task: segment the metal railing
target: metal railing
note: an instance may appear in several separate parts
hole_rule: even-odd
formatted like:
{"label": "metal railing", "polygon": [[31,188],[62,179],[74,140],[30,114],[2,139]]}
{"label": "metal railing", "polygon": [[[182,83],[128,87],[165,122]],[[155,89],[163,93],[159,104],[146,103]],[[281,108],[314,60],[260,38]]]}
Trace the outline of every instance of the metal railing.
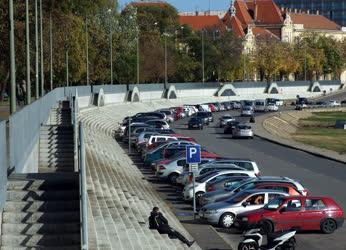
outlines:
{"label": "metal railing", "polygon": [[7,153],[7,144],[6,131],[6,121],[1,121],[0,124],[0,209],[2,209],[5,203],[6,197],[7,177],[7,166],[8,162]]}
{"label": "metal railing", "polygon": [[88,240],[87,209],[87,201],[86,180],[86,173],[85,154],[84,133],[83,123],[79,121],[79,164],[79,168],[80,190],[80,218],[81,226],[80,224],[81,232],[81,249],[86,250],[88,249]]}

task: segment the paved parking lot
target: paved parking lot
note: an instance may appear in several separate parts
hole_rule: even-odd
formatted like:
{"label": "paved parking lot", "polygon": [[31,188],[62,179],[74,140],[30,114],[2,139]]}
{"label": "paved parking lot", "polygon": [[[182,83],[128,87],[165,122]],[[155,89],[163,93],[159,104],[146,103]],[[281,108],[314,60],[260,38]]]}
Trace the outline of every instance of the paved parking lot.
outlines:
{"label": "paved parking lot", "polygon": [[[333,197],[342,207],[346,212],[346,181],[346,165],[314,156],[306,153],[274,144],[260,138],[256,138],[252,140],[232,139],[230,135],[223,135],[223,130],[217,127],[215,123],[206,128],[202,131],[196,130],[186,130],[186,120],[181,120],[174,124],[174,129],[179,133],[185,134],[195,138],[201,144],[211,151],[223,156],[232,157],[249,158],[254,160],[258,163],[263,175],[271,175],[286,176],[294,178],[298,180],[311,191],[313,195],[325,195]],[[297,235],[298,249],[346,249],[346,231],[344,226],[343,228],[330,235],[325,235],[318,232],[301,233]],[[235,250],[241,236],[239,233],[218,228],[216,230],[221,234],[224,239],[232,245]],[[238,111],[232,111],[232,115],[238,115]],[[221,114],[215,114],[216,122]]]}

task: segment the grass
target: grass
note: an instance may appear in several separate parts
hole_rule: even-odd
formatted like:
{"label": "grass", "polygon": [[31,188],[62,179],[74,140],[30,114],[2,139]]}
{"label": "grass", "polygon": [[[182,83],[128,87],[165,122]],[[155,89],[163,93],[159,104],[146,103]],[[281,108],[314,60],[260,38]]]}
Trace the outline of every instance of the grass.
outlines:
{"label": "grass", "polygon": [[300,127],[297,131],[293,136],[293,139],[300,142],[317,147],[332,150],[337,152],[341,154],[346,154],[346,130],[332,128],[335,124],[336,120],[346,120],[346,112],[315,112],[311,117],[299,120]]}

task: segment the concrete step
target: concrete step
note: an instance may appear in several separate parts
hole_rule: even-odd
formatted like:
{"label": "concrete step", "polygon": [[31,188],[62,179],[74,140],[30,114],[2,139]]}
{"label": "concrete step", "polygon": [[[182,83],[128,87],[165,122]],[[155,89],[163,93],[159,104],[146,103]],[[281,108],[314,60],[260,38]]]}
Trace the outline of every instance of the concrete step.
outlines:
{"label": "concrete step", "polygon": [[57,158],[53,155],[49,156],[50,157],[45,157],[40,155],[40,162],[45,162],[54,164],[55,163],[69,163],[74,162],[74,155],[72,154],[71,156],[64,158],[66,157],[61,157]]}
{"label": "concrete step", "polygon": [[43,165],[39,167],[39,173],[65,173],[74,172],[74,168],[73,166],[67,167],[58,167],[60,166],[54,167],[46,167]]}
{"label": "concrete step", "polygon": [[71,245],[67,246],[67,245],[57,247],[39,246],[32,247],[18,246],[2,246],[1,245],[0,250],[79,250],[81,249],[80,244],[75,244],[77,245]]}
{"label": "concrete step", "polygon": [[74,142],[74,138],[71,136],[72,137],[60,138],[40,138],[40,143],[42,143],[47,142],[45,143],[49,145],[56,144],[60,144],[58,145],[65,144],[72,144],[72,146]]}
{"label": "concrete step", "polygon": [[43,212],[48,211],[52,212],[65,211],[77,211],[79,210],[80,202],[79,200],[68,200],[64,201],[7,201],[5,204],[4,211],[7,212],[16,212],[14,211],[23,212]]}
{"label": "concrete step", "polygon": [[65,159],[69,159],[74,158],[74,150],[71,149],[70,151],[60,152],[44,152],[40,152],[40,159],[53,159],[57,158],[60,159],[61,157]]}
{"label": "concrete step", "polygon": [[35,223],[67,223],[65,222],[73,223],[71,222],[79,223],[80,219],[79,211],[77,212],[55,212],[57,213],[51,212],[38,212],[34,213],[20,212],[3,212],[3,223],[12,223],[17,224],[26,223],[30,224]]}
{"label": "concrete step", "polygon": [[42,246],[52,246],[56,247],[59,246],[79,244],[80,242],[80,235],[78,234],[60,234],[58,235],[2,235],[2,246],[25,246],[29,247]]}
{"label": "concrete step", "polygon": [[65,168],[74,167],[74,163],[71,159],[71,161],[59,162],[51,162],[43,161],[39,163],[39,167],[44,167],[55,168],[59,167],[60,168]]}
{"label": "concrete step", "polygon": [[74,148],[74,143],[71,143],[67,144],[40,144],[40,151],[43,150],[41,151],[46,151],[63,150],[73,150]]}
{"label": "concrete step", "polygon": [[43,180],[34,180],[20,181],[12,180],[8,181],[7,186],[7,190],[56,190],[54,191],[61,190],[71,190],[74,188],[78,188],[79,185],[78,180],[74,179],[70,179],[72,180],[49,180],[51,181]]}
{"label": "concrete step", "polygon": [[7,193],[7,201],[43,201],[64,200],[74,200],[79,198],[79,191],[75,190],[58,191],[52,190],[48,191],[42,190],[29,191],[25,190],[8,190]]}
{"label": "concrete step", "polygon": [[73,131],[73,126],[71,125],[67,126],[55,125],[43,125],[45,126],[41,126],[41,131]]}
{"label": "concrete step", "polygon": [[40,139],[43,140],[59,139],[64,140],[72,139],[74,138],[72,133],[58,133],[56,134],[40,134]]}
{"label": "concrete step", "polygon": [[23,234],[28,235],[45,234],[62,234],[79,233],[80,229],[80,224],[78,223],[72,223],[50,224],[45,224],[41,223],[31,224],[27,224],[25,223],[21,224],[3,223],[2,226],[2,234],[5,235],[18,235]]}
{"label": "concrete step", "polygon": [[71,148],[71,146],[65,147],[49,148],[45,147],[41,147],[40,150],[40,154],[57,153],[69,153],[74,151],[74,147],[73,147],[74,145],[73,144]]}
{"label": "concrete step", "polygon": [[49,174],[29,173],[14,173],[9,176],[9,181],[33,181],[42,180],[50,182],[57,182],[55,181],[65,182],[65,181],[69,182],[72,180],[79,181],[79,174],[77,173],[63,174]]}

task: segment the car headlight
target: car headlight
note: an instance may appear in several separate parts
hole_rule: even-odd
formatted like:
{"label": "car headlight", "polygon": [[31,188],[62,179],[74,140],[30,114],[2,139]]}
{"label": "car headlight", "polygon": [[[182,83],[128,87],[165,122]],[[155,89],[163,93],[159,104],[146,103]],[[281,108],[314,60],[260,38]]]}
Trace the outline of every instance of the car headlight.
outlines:
{"label": "car headlight", "polygon": [[248,218],[247,217],[243,217],[242,220],[243,222],[247,222],[248,220]]}
{"label": "car headlight", "polygon": [[217,209],[213,209],[211,210],[207,210],[206,209],[205,214],[214,214],[218,213],[218,210]]}

